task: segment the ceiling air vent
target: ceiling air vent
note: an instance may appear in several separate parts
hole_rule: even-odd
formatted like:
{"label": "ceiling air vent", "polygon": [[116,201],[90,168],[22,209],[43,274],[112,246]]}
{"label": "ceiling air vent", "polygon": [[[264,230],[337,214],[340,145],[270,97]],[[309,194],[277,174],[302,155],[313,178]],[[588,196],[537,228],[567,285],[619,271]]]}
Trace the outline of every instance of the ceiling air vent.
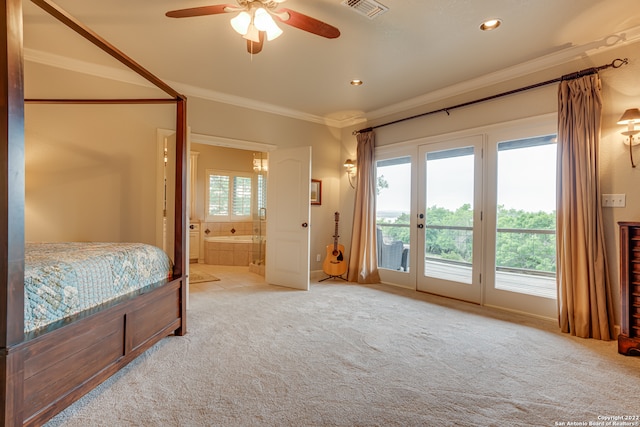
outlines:
{"label": "ceiling air vent", "polygon": [[388,11],[387,7],[373,0],[344,0],[342,4],[356,11],[356,12],[369,18],[369,19],[373,19]]}

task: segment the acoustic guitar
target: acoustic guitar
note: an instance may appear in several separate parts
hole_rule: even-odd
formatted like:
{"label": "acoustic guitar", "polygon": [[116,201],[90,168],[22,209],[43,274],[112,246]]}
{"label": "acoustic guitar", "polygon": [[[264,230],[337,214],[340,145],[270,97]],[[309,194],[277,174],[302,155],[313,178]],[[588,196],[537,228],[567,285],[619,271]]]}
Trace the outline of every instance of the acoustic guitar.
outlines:
{"label": "acoustic guitar", "polygon": [[326,247],[327,254],[323,264],[323,271],[331,277],[341,277],[346,272],[348,267],[344,255],[344,251],[345,249],[343,245],[338,243],[338,234],[339,212],[335,212],[335,225],[334,242]]}

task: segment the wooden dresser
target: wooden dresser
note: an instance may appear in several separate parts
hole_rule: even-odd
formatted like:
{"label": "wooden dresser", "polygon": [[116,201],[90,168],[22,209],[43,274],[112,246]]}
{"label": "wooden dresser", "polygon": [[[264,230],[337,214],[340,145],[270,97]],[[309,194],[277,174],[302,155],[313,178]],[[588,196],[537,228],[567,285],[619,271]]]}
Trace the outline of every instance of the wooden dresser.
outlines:
{"label": "wooden dresser", "polygon": [[619,222],[620,232],[620,288],[621,310],[621,332],[618,338],[618,352],[625,355],[640,355],[640,222]]}

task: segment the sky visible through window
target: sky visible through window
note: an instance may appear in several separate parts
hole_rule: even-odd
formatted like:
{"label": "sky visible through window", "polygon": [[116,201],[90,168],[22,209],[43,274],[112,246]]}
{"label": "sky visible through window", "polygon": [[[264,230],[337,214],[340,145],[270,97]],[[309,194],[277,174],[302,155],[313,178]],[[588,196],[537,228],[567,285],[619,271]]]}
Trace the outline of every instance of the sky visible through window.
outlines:
{"label": "sky visible through window", "polygon": [[556,210],[556,164],[557,148],[556,144],[543,145],[499,152],[498,167],[498,204],[503,205],[508,209],[523,210],[527,212],[544,212],[551,213]]}
{"label": "sky visible through window", "polygon": [[[507,209],[514,209],[529,212],[554,212],[556,208],[556,144],[547,144],[531,147],[500,151],[498,163],[498,204],[502,204]],[[428,185],[429,201],[437,201],[437,205],[453,211],[472,200],[472,189],[468,184],[473,178],[472,156],[464,156],[470,161],[449,161],[443,160],[430,162],[428,176],[444,177],[433,185]],[[378,167],[378,176],[383,176],[389,187],[380,189],[377,199],[377,212],[410,212],[411,182],[410,163]]]}

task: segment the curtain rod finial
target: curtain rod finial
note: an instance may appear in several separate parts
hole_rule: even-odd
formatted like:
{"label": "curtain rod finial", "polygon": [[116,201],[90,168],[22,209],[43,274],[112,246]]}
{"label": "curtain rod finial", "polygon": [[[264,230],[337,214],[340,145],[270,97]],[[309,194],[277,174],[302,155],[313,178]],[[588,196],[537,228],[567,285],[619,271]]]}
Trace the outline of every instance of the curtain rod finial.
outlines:
{"label": "curtain rod finial", "polygon": [[373,131],[373,127],[370,127],[366,128],[358,130],[352,132],[352,135],[356,135],[362,133],[369,132]]}

